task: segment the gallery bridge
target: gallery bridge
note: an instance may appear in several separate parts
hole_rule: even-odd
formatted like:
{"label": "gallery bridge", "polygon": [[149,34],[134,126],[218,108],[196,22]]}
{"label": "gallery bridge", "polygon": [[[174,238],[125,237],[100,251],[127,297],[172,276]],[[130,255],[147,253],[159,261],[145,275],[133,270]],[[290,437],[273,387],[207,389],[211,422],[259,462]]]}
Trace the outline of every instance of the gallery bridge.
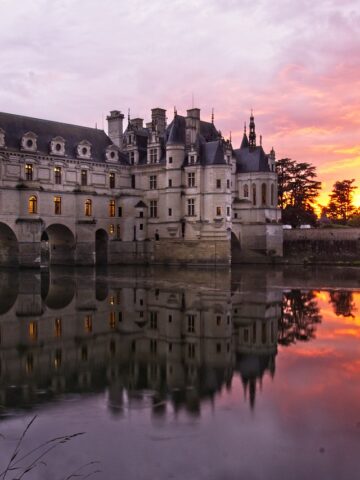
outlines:
{"label": "gallery bridge", "polygon": [[39,267],[46,264],[59,265],[85,265],[106,264],[108,260],[108,249],[109,239],[106,230],[97,226],[95,221],[61,222],[52,218],[39,218],[32,219],[17,218],[9,222],[0,221],[0,266],[9,267]]}

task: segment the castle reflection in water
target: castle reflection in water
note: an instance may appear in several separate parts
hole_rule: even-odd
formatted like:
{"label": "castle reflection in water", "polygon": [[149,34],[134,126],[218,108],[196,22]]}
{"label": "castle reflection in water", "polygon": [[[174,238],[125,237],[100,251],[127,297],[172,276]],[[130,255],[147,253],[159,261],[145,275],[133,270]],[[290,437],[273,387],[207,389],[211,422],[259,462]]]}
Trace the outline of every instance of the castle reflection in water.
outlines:
{"label": "castle reflection in water", "polygon": [[251,271],[237,272],[235,276],[227,271],[213,271],[135,270],[131,268],[104,272],[92,270],[59,271],[53,270],[41,274],[30,272],[0,272],[0,403],[7,408],[30,406],[42,401],[50,401],[63,393],[98,392],[107,390],[108,406],[114,413],[149,400],[155,412],[162,414],[165,399],[177,410],[184,408],[196,414],[204,399],[211,399],[223,388],[230,389],[234,376],[240,377],[244,388],[244,398],[254,406],[257,387],[265,374],[274,375],[278,340],[285,334],[279,323],[284,316],[283,290],[277,287],[277,272]]}

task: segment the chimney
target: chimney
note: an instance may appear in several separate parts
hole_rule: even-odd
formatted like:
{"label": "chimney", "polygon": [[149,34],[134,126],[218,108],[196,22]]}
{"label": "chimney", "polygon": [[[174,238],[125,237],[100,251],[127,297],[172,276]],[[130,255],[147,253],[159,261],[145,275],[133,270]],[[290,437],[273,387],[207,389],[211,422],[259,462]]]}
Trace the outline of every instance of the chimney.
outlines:
{"label": "chimney", "polygon": [[163,134],[166,128],[166,110],[161,108],[154,108],[151,110],[152,116],[151,114],[152,122],[155,126],[156,126],[157,130],[160,135],[164,135]]}
{"label": "chimney", "polygon": [[196,108],[191,109],[187,110],[187,116],[185,120],[186,126],[186,147],[189,147],[196,142],[197,137],[200,132],[200,109]]}
{"label": "chimney", "polygon": [[143,128],[143,119],[141,118],[135,118],[130,120],[131,125],[138,129],[141,128]]}
{"label": "chimney", "polygon": [[108,135],[113,143],[120,148],[122,148],[123,128],[123,123],[124,115],[120,112],[122,111],[114,110],[107,116],[108,128]]}

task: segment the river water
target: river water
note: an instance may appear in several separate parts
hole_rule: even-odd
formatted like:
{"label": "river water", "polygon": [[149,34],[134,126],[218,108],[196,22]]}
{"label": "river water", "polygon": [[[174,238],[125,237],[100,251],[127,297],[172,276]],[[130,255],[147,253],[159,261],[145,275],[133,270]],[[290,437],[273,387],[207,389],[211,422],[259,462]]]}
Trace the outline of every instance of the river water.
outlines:
{"label": "river water", "polygon": [[68,478],[127,479],[355,479],[360,478],[360,269],[267,268],[247,267],[228,270],[182,270],[155,268],[110,268],[106,270],[84,269],[54,269],[40,273],[29,271],[0,271],[0,471],[4,472],[14,451],[15,455],[5,479],[17,478],[29,467],[22,478],[59,480]]}

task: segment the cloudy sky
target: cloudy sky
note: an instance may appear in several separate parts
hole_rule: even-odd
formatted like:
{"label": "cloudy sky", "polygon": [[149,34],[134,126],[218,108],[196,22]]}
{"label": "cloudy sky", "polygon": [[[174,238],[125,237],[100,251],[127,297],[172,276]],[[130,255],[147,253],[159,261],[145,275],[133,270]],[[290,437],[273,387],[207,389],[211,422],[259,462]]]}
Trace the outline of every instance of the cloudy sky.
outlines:
{"label": "cloudy sky", "polygon": [[[268,150],[274,145],[278,158],[287,157],[316,164],[326,194],[337,179],[356,178],[360,187],[360,0],[171,0],[0,0],[0,110],[68,122],[101,127],[109,109],[131,110],[131,115],[149,119],[150,108],[157,106],[166,108],[171,121],[175,104],[180,114],[193,104],[200,108],[203,119],[209,119],[214,107],[216,125],[227,137],[231,129],[234,147],[240,143],[244,120],[248,120],[250,109],[254,109],[258,135],[263,134],[263,145]],[[356,200],[360,206],[360,191]]]}

